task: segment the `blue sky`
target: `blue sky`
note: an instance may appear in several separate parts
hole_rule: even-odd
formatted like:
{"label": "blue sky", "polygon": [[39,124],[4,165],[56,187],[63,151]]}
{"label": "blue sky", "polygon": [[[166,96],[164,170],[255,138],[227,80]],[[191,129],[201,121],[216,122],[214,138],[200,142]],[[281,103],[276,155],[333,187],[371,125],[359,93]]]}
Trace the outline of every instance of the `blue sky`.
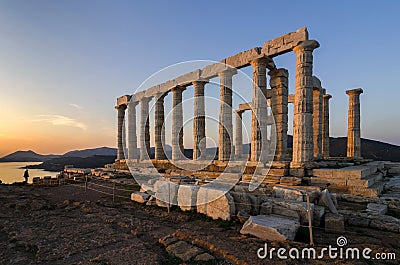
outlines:
{"label": "blue sky", "polygon": [[[61,153],[71,149],[101,146],[115,146],[116,117],[115,100],[120,95],[133,93],[144,80],[156,72],[170,65],[190,60],[219,60],[250,48],[260,46],[266,41],[307,25],[311,39],[317,39],[322,46],[314,52],[314,72],[333,96],[331,100],[331,136],[345,136],[347,123],[347,100],[346,89],[362,87],[365,93],[361,96],[362,126],[362,137],[400,144],[398,103],[400,96],[399,85],[400,77],[398,44],[400,40],[400,2],[396,1],[269,1],[42,1],[17,1],[0,1],[0,74],[0,155],[19,149],[31,149],[44,153]],[[295,57],[292,53],[275,59],[276,65],[290,70],[290,91],[294,91]],[[189,146],[190,137],[185,140]]]}

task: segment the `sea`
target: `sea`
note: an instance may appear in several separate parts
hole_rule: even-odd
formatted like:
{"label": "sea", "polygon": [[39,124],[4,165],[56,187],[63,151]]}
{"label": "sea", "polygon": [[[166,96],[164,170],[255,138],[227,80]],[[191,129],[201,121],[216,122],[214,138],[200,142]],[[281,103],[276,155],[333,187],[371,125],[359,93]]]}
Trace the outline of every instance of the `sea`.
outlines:
{"label": "sea", "polygon": [[[36,165],[42,162],[0,162],[0,179],[2,183],[9,184],[16,182],[24,181],[23,177],[25,169],[24,167],[28,165]],[[33,177],[38,177],[49,176],[54,177],[60,172],[52,172],[39,169],[28,169],[29,175],[28,183],[32,183]]]}

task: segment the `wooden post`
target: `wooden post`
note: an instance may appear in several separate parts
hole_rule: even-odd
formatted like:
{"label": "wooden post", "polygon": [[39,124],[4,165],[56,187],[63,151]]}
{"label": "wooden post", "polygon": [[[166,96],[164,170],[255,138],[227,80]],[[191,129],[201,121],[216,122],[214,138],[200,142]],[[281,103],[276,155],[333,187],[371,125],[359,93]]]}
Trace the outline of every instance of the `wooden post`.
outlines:
{"label": "wooden post", "polygon": [[313,246],[314,246],[313,238],[312,227],[311,215],[310,202],[309,195],[307,191],[306,192],[307,205],[308,221],[309,227],[310,241],[310,245]]}
{"label": "wooden post", "polygon": [[113,204],[115,201],[115,182],[113,182],[113,190],[112,194],[113,198]]}
{"label": "wooden post", "polygon": [[87,182],[88,178],[86,174],[85,183],[85,194],[87,190]]}

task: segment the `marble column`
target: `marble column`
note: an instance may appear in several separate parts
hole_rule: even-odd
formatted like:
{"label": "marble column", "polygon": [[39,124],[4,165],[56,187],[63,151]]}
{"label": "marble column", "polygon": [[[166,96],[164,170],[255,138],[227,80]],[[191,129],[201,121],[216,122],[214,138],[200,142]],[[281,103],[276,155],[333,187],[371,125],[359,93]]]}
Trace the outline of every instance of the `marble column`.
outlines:
{"label": "marble column", "polygon": [[140,107],[141,111],[140,118],[140,160],[146,160],[150,159],[150,142],[149,121],[149,103],[151,99],[151,97],[144,97],[140,99]]}
{"label": "marble column", "polygon": [[323,135],[322,137],[323,115],[323,89],[314,87],[313,92],[313,142],[314,158],[316,159],[320,159],[323,157],[322,152],[322,143]]}
{"label": "marble column", "polygon": [[133,160],[138,158],[137,153],[137,142],[136,121],[136,107],[138,103],[139,102],[132,99],[131,99],[128,104],[128,159]]}
{"label": "marble column", "polygon": [[266,155],[267,149],[267,139],[262,139],[262,136],[266,138],[267,132],[267,121],[266,121],[268,113],[266,99],[266,68],[269,61],[265,58],[262,58],[251,61],[253,79],[252,100],[252,114],[251,145],[251,149],[250,160],[255,162],[258,161],[263,162],[264,159],[259,156],[263,153]]}
{"label": "marble column", "polygon": [[324,158],[328,158],[330,156],[329,143],[330,132],[329,131],[329,99],[333,97],[332,96],[328,94],[324,94],[323,97],[323,114],[322,133],[322,153]]}
{"label": "marble column", "polygon": [[117,127],[117,146],[118,150],[117,155],[117,160],[124,160],[125,158],[124,142],[125,140],[123,139],[124,135],[124,125],[125,111],[127,107],[126,105],[118,105],[120,106],[116,106],[117,112],[118,110]]}
{"label": "marble column", "polygon": [[347,157],[361,158],[361,143],[360,120],[360,95],[364,91],[360,88],[356,88],[358,89],[347,90],[346,93],[349,97],[348,120],[348,127],[347,148]]}
{"label": "marble column", "polygon": [[183,133],[183,117],[182,98],[182,94],[185,89],[185,87],[178,86],[172,89],[172,160],[180,160],[184,159]]}
{"label": "marble column", "polygon": [[194,110],[193,133],[194,137],[193,156],[193,160],[199,160],[200,158],[205,159],[206,155],[205,122],[205,107],[204,88],[207,81],[193,81],[194,91]]}
{"label": "marble column", "polygon": [[270,79],[270,85],[272,93],[271,101],[271,110],[274,117],[275,123],[275,127],[276,128],[272,127],[272,133],[276,133],[276,145],[274,161],[283,161],[287,159],[287,142],[288,120],[288,70],[281,68],[279,69],[275,69],[268,72]]}
{"label": "marble column", "polygon": [[312,74],[313,60],[313,50],[319,47],[319,42],[312,40],[308,40],[302,42],[292,50],[296,53],[296,88],[294,104],[293,144],[292,167],[301,167],[313,160],[314,153],[313,146],[313,78]]}
{"label": "marble column", "polygon": [[155,117],[154,121],[155,123],[155,159],[158,160],[164,160],[167,158],[164,150],[165,144],[165,134],[164,119],[165,121],[164,112],[164,99],[166,95],[165,93],[160,93],[155,96],[155,113],[154,111]]}
{"label": "marble column", "polygon": [[219,131],[218,154],[218,160],[223,161],[229,161],[231,156],[232,148],[232,142],[231,137],[233,137],[232,116],[232,79],[233,73],[230,69],[219,73],[220,83],[220,103],[219,126]]}
{"label": "marble column", "polygon": [[234,142],[235,148],[235,153],[236,157],[240,159],[242,157],[243,153],[243,146],[242,127],[242,115],[243,111],[237,110],[235,110],[235,144]]}

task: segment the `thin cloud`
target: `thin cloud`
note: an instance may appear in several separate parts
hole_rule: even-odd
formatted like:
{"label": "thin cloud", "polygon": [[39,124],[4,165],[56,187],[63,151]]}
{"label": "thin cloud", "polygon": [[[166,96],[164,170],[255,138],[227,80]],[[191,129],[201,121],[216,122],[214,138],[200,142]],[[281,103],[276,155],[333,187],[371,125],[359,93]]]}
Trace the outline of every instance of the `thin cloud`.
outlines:
{"label": "thin cloud", "polygon": [[83,107],[77,104],[72,103],[68,104],[72,107],[77,108],[75,109],[82,110],[83,108]]}
{"label": "thin cloud", "polygon": [[79,128],[83,130],[87,130],[87,126],[84,124],[72,118],[60,115],[38,115],[39,118],[31,121],[36,122],[47,122],[53,125],[58,126],[67,126]]}

